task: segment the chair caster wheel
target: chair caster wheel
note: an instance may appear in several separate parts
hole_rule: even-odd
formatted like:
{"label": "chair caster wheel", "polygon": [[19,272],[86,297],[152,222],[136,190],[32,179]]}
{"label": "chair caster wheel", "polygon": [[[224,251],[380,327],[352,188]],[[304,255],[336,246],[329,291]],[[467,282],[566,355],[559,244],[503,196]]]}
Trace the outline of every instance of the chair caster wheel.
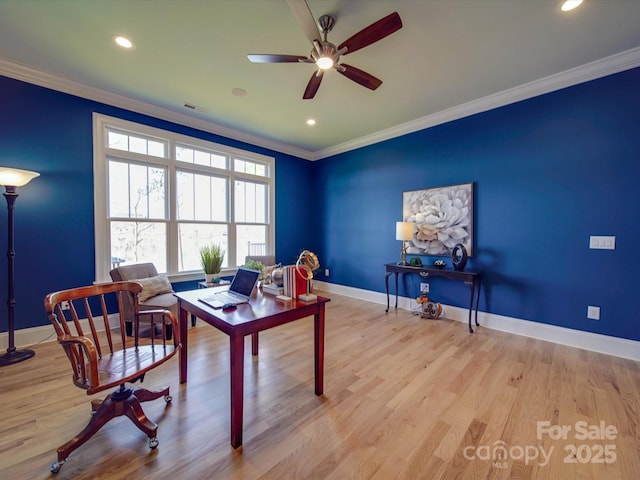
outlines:
{"label": "chair caster wheel", "polygon": [[65,462],[63,461],[55,461],[57,462],[53,462],[50,467],[50,472],[56,474],[54,473],[58,473]]}
{"label": "chair caster wheel", "polygon": [[172,397],[171,395],[167,395],[163,397],[165,398],[164,399],[167,404],[172,402]]}
{"label": "chair caster wheel", "polygon": [[149,439],[149,448],[152,450],[156,449],[158,447],[159,443],[158,439],[155,437]]}

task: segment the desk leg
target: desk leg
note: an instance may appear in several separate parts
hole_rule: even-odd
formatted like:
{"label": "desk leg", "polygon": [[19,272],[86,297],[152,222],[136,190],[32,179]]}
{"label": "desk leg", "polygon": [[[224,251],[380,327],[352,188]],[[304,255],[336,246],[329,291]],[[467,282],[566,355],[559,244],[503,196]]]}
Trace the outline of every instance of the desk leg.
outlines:
{"label": "desk leg", "polygon": [[325,306],[323,302],[318,308],[318,312],[314,316],[314,355],[315,377],[315,395],[323,395],[323,382],[324,360],[324,342],[325,320]]}
{"label": "desk leg", "polygon": [[188,332],[187,325],[189,313],[180,305],[179,312],[179,325],[181,346],[179,354],[179,379],[180,383],[187,383],[187,348]]}
{"label": "desk leg", "polygon": [[475,295],[475,281],[474,281],[469,284],[470,292],[470,300],[468,316],[468,328],[470,333],[473,333],[472,322],[473,303]]}
{"label": "desk leg", "polygon": [[242,444],[243,412],[243,398],[244,354],[244,337],[233,333],[230,337],[230,380],[231,428],[231,444],[233,448],[239,448]]}
{"label": "desk leg", "polygon": [[257,357],[258,353],[258,347],[259,343],[258,332],[254,332],[251,337],[252,343],[252,355]]}

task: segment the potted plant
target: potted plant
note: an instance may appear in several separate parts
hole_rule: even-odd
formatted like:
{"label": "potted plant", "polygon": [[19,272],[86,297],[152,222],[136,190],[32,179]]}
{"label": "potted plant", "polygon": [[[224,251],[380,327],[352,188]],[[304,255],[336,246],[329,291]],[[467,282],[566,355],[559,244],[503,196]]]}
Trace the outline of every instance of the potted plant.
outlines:
{"label": "potted plant", "polygon": [[199,250],[200,254],[201,264],[205,274],[206,283],[217,283],[216,280],[219,280],[219,275],[224,257],[225,253],[219,245],[214,244],[202,246]]}
{"label": "potted plant", "polygon": [[262,280],[263,278],[263,271],[265,267],[265,265],[261,262],[253,259],[249,259],[245,264],[244,267],[249,269],[256,270],[260,272],[260,276],[259,279]]}

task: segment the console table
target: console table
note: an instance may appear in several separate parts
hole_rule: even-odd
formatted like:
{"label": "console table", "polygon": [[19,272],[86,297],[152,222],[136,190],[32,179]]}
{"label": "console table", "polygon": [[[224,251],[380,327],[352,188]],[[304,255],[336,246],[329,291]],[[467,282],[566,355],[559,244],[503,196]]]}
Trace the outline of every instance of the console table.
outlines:
{"label": "console table", "polygon": [[398,302],[398,274],[413,274],[418,275],[422,278],[438,277],[442,277],[463,282],[469,286],[470,292],[468,323],[469,332],[473,333],[472,324],[472,317],[474,298],[475,300],[475,325],[479,326],[477,318],[480,293],[480,272],[465,271],[461,271],[423,267],[417,267],[390,263],[385,265],[386,272],[385,279],[385,283],[387,298],[387,307],[386,312],[389,312],[389,277],[392,273],[395,274],[395,280],[396,298],[395,307],[397,310]]}

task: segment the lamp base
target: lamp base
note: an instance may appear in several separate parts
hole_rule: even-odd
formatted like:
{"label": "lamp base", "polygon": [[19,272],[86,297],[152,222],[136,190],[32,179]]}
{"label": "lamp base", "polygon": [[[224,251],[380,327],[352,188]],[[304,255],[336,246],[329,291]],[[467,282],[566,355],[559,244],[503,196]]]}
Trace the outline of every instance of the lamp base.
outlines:
{"label": "lamp base", "polygon": [[308,302],[309,301],[313,301],[317,300],[317,295],[309,293],[305,294],[302,294],[298,296],[298,299],[302,301]]}
{"label": "lamp base", "polygon": [[16,350],[8,351],[4,355],[0,356],[0,367],[13,364],[18,363],[34,356],[36,352],[26,349],[28,350]]}

